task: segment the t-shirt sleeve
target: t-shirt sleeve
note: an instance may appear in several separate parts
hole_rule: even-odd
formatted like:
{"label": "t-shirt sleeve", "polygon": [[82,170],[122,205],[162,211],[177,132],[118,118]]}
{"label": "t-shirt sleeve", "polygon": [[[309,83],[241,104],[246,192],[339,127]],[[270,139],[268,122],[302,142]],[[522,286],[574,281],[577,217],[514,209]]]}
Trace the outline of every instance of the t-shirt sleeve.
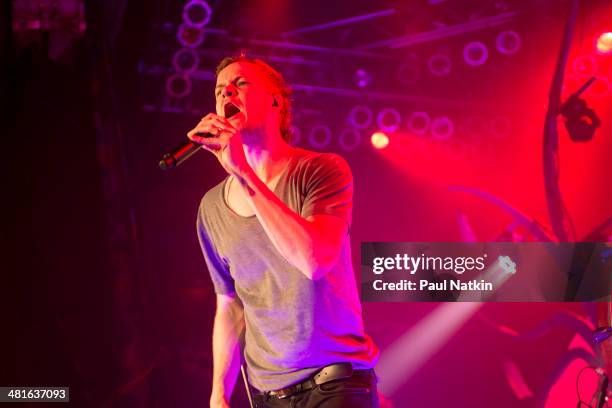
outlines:
{"label": "t-shirt sleeve", "polygon": [[199,241],[205,260],[214,288],[216,294],[231,294],[235,292],[234,281],[230,274],[229,267],[227,263],[223,259],[219,253],[206,227],[201,208],[198,212],[197,223],[197,232]]}
{"label": "t-shirt sleeve", "polygon": [[345,220],[350,228],[352,216],[353,177],[349,166],[343,158],[335,154],[322,154],[310,160],[308,170],[305,174],[305,198],[302,207],[301,215],[305,218],[317,214],[324,214],[337,216]]}

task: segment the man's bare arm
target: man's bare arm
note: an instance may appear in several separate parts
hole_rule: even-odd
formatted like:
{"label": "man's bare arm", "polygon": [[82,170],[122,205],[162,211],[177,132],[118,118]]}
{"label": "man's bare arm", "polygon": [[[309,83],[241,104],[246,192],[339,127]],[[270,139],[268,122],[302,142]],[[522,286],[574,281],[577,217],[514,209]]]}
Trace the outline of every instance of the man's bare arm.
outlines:
{"label": "man's bare arm", "polygon": [[309,279],[316,280],[325,275],[336,263],[341,253],[344,242],[347,238],[348,225],[344,219],[331,215],[319,214],[303,218],[284,203],[252,172],[249,176],[244,178],[246,182],[245,190],[249,196],[250,202],[263,228],[276,248],[287,261],[296,267]]}
{"label": "man's bare arm", "polygon": [[245,326],[242,303],[236,295],[227,295],[217,294],[217,304],[214,322],[212,343],[213,347],[213,379],[210,406],[216,408],[222,408],[229,407],[229,403],[240,366],[240,353],[239,340]]}

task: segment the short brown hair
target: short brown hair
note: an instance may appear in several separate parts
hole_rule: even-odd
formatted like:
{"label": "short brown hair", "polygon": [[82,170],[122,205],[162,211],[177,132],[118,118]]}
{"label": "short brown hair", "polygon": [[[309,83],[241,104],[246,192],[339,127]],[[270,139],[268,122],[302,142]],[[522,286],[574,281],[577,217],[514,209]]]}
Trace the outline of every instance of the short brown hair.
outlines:
{"label": "short brown hair", "polygon": [[218,77],[219,73],[225,68],[230,65],[237,62],[248,62],[258,67],[268,78],[282,99],[280,102],[280,131],[282,136],[285,141],[290,141],[291,111],[291,90],[281,73],[274,69],[268,64],[260,59],[248,57],[245,52],[241,52],[238,56],[228,57],[224,58],[218,65],[215,72],[215,76]]}

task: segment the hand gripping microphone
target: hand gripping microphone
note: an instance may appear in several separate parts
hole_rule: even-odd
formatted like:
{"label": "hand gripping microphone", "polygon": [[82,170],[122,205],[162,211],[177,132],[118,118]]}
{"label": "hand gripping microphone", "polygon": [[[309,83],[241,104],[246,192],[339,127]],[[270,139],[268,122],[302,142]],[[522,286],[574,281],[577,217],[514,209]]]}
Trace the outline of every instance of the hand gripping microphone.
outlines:
{"label": "hand gripping microphone", "polygon": [[[159,167],[163,170],[171,169],[178,166],[193,155],[196,152],[201,149],[202,145],[191,141],[188,139],[169,152],[165,153],[159,163]],[[225,117],[229,119],[237,113],[240,112],[238,108],[231,104],[227,104],[232,106],[231,110],[227,105],[225,111],[226,113]],[[209,133],[199,132],[195,135],[206,138],[215,137],[215,135]]]}

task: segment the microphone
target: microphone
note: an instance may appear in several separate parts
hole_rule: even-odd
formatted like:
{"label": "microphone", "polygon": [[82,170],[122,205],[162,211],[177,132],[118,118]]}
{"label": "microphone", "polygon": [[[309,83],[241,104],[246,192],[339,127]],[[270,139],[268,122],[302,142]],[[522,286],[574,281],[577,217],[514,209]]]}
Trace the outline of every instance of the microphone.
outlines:
{"label": "microphone", "polygon": [[[189,158],[195,153],[202,148],[202,145],[187,139],[176,148],[164,154],[158,164],[159,164],[160,169],[165,170],[171,169],[177,167]],[[226,113],[225,117],[228,119],[240,111],[240,110],[231,104],[227,104],[232,106],[226,106]],[[199,132],[195,135],[206,138],[215,137],[212,133]]]}
{"label": "microphone", "polygon": [[[165,170],[171,169],[176,167],[186,160],[190,157],[203,146],[191,141],[192,140],[187,140],[171,151],[164,154],[158,164],[159,164],[160,169]],[[210,134],[198,133],[197,136],[208,137],[214,136]]]}

